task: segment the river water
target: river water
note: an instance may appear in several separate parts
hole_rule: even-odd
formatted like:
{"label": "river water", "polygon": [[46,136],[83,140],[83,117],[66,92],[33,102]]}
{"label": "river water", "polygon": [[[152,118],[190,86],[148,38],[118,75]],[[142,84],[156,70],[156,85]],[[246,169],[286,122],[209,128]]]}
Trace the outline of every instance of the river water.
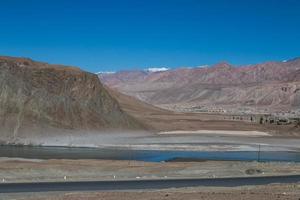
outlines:
{"label": "river water", "polygon": [[300,152],[290,151],[261,151],[260,153],[256,151],[170,151],[148,150],[133,150],[123,149],[101,148],[89,148],[67,147],[44,147],[22,146],[4,145],[0,147],[0,157],[19,158],[42,159],[99,159],[122,160],[133,160],[155,162],[181,160],[187,161],[191,160],[225,160],[248,161],[277,161],[300,162]]}

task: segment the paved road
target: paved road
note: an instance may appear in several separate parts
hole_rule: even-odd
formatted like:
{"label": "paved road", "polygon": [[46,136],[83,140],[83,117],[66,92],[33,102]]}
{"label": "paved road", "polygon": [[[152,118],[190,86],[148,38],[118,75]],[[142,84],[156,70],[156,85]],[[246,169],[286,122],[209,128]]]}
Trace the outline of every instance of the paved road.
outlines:
{"label": "paved road", "polygon": [[292,176],[284,176],[262,177],[253,177],[231,178],[202,179],[176,179],[154,180],[137,180],[115,181],[98,181],[76,182],[54,182],[32,183],[8,183],[0,184],[0,193],[8,193],[31,192],[38,192],[61,191],[93,191],[116,190],[128,190],[151,189],[155,189],[178,188],[183,187],[206,186],[215,186],[230,187],[248,185],[261,185],[273,183],[295,183],[300,182],[300,175],[294,175]]}

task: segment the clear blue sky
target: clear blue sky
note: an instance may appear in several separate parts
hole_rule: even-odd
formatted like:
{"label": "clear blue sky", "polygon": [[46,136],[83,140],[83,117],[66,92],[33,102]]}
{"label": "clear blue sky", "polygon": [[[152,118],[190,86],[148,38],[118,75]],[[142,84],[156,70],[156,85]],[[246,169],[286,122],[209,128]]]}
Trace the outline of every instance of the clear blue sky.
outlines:
{"label": "clear blue sky", "polygon": [[300,0],[294,0],[105,0],[1,0],[0,7],[0,55],[20,56],[53,63],[79,66],[84,69],[91,72],[166,66],[171,67],[211,64],[225,60],[237,65],[255,63],[271,60],[282,60],[300,56]]}

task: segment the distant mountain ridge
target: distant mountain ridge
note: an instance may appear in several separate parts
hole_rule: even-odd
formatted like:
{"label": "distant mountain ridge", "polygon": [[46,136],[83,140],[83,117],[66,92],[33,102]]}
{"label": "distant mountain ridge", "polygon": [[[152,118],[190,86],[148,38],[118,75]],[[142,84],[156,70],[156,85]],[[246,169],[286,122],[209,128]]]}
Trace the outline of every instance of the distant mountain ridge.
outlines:
{"label": "distant mountain ridge", "polygon": [[100,74],[99,78],[108,86],[118,90],[123,93],[136,97],[139,99],[155,105],[177,104],[187,104],[213,106],[243,106],[267,108],[273,110],[288,109],[298,109],[300,106],[300,59],[296,58],[282,62],[268,62],[257,64],[237,67],[225,62],[219,63],[210,67],[194,68],[183,68],[158,72],[134,71],[124,71],[111,74]]}

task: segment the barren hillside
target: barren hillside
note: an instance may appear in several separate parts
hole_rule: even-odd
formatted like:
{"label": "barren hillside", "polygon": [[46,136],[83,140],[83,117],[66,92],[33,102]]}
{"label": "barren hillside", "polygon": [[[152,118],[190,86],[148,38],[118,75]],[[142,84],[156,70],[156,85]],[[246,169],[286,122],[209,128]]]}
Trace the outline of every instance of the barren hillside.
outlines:
{"label": "barren hillside", "polygon": [[67,130],[77,130],[96,131],[108,129],[136,129],[142,127],[140,123],[122,110],[117,102],[106,90],[102,85],[96,75],[83,71],[78,68],[54,65],[50,65],[45,63],[36,62],[29,59],[5,57],[0,57],[0,121],[1,125],[0,134],[2,138],[6,137],[14,140],[19,137],[26,137],[26,135],[46,135],[55,132],[59,134]]}

